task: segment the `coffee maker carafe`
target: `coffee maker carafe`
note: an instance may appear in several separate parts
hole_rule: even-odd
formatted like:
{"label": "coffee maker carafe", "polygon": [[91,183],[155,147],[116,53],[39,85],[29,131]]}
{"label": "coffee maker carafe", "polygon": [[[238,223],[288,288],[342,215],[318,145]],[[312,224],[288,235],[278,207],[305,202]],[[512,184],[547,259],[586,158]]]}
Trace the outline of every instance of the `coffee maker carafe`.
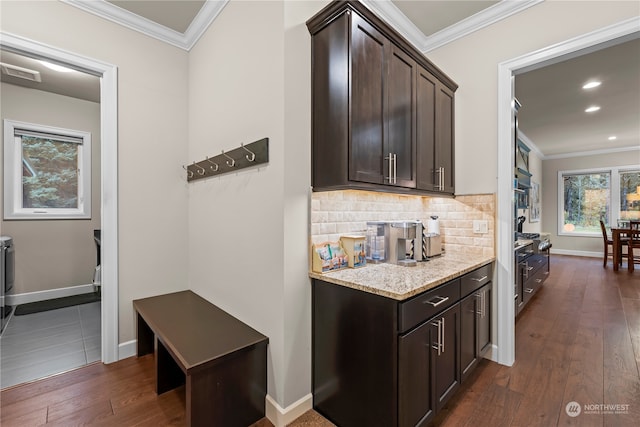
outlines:
{"label": "coffee maker carafe", "polygon": [[389,238],[388,261],[386,262],[403,266],[416,266],[418,261],[423,261],[422,238],[423,232],[422,227],[422,223],[418,221],[402,221],[400,222],[391,222],[387,224]]}

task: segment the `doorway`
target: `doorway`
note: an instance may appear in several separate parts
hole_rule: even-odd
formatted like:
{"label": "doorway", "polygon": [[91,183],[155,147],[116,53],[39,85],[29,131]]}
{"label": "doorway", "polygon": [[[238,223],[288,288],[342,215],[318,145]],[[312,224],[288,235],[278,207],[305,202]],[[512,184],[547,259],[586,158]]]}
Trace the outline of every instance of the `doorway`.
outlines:
{"label": "doorway", "polygon": [[[514,225],[513,176],[511,172],[514,168],[514,142],[512,137],[515,124],[512,112],[512,101],[514,97],[514,75],[526,72],[638,37],[638,18],[633,18],[622,22],[510,60],[500,63],[498,67],[498,186],[497,194],[498,228],[498,244],[497,251],[498,265],[497,274],[499,283],[511,283],[515,266],[513,260],[513,239],[504,236],[512,236]],[[497,329],[499,345],[497,355],[498,363],[510,366],[515,362],[515,322],[498,322]],[[514,319],[514,293],[513,286],[502,286],[497,291],[498,305],[497,319]]]}
{"label": "doorway", "polygon": [[101,315],[101,361],[106,364],[119,360],[118,349],[118,197],[117,179],[118,175],[117,148],[117,67],[110,64],[7,33],[0,33],[0,49],[39,59],[45,59],[50,62],[100,77],[100,130],[101,138],[100,165],[101,195],[100,199],[101,219],[100,223],[101,235]]}

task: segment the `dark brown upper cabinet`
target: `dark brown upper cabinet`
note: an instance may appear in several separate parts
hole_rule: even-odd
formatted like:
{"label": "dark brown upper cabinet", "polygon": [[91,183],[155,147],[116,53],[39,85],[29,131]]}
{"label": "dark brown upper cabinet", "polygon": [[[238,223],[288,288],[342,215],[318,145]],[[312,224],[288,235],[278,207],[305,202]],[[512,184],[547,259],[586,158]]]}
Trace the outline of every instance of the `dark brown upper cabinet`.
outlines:
{"label": "dark brown upper cabinet", "polygon": [[394,30],[358,2],[337,1],[330,4],[307,22],[312,38],[312,184],[314,191],[345,189],[359,189],[420,194],[454,194],[453,125],[454,93],[458,86]]}

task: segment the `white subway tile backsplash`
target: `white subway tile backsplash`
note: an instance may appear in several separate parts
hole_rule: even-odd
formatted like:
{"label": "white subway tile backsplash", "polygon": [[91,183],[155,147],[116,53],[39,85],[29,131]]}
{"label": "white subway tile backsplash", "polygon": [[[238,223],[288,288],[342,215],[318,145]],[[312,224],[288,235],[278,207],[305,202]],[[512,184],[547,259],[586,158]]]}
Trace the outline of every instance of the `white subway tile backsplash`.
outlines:
{"label": "white subway tile backsplash", "polygon": [[[445,250],[458,251],[465,253],[491,256],[495,256],[495,194],[490,194],[458,196],[454,199],[399,195],[350,190],[328,192],[312,193],[311,208],[311,241],[315,243],[338,240],[340,236],[346,234],[361,233],[365,230],[367,221],[403,220],[422,220],[425,224],[432,214],[440,218],[440,229],[443,239]],[[488,221],[488,233],[480,235],[473,233],[473,220],[479,219]]]}

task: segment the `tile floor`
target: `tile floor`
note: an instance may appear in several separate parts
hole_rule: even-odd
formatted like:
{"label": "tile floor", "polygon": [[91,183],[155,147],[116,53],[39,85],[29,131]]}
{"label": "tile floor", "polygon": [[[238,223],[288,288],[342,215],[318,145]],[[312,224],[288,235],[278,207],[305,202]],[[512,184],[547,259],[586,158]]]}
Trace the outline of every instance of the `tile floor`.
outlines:
{"label": "tile floor", "polygon": [[0,389],[67,371],[101,360],[101,302],[95,302],[54,310],[19,316],[12,315],[0,339]]}

